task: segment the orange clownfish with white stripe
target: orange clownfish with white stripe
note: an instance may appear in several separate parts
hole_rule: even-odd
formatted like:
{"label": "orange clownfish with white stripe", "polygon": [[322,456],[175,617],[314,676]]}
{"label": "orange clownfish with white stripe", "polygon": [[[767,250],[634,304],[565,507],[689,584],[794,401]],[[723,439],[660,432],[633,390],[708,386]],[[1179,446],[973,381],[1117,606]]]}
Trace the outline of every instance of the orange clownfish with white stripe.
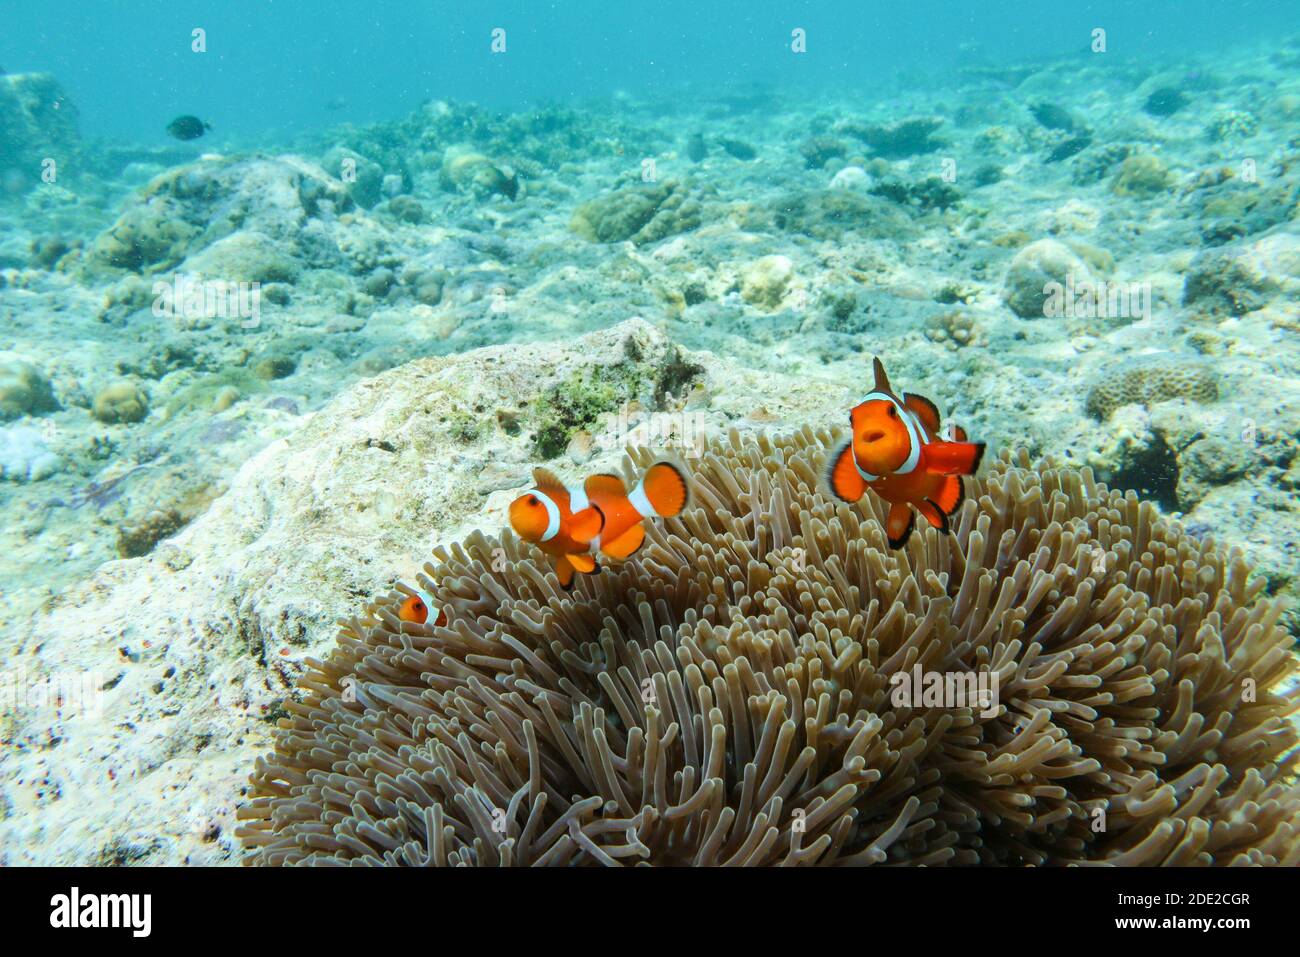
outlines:
{"label": "orange clownfish with white stripe", "polygon": [[983,442],[968,442],[965,431],[954,425],[941,433],[938,408],[928,398],[905,392],[899,397],[892,391],[880,359],[873,359],[874,387],[850,413],[852,436],[834,451],[827,466],[826,482],[834,496],[851,503],[858,501],[869,488],[891,505],[885,524],[890,548],[902,548],[916,524],[913,509],[920,512],[932,526],[948,533],[950,518],[964,499],[962,476],[975,474],[986,447]]}
{"label": "orange clownfish with white stripe", "polygon": [[509,509],[510,524],[521,539],[536,545],[555,559],[555,568],[561,587],[570,588],[577,572],[588,574],[598,572],[597,554],[621,561],[636,552],[645,541],[645,519],[674,517],[684,509],[688,500],[688,486],[683,472],[671,462],[661,461],[651,465],[634,490],[629,493],[619,475],[600,474],[589,477],[581,486],[566,484],[544,468],[534,469],[535,485],[512,503]]}
{"label": "orange clownfish with white stripe", "polygon": [[[398,606],[398,618],[402,621],[423,624],[427,622],[429,611],[427,604],[417,595],[408,595]],[[444,627],[448,624],[448,618],[445,609],[440,609],[435,621],[435,626]]]}

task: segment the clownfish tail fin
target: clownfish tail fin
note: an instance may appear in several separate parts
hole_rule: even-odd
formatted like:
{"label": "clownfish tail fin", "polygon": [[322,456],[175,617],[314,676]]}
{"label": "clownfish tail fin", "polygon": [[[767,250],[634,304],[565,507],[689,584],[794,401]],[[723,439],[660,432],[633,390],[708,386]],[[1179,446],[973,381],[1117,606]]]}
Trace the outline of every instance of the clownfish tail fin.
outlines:
{"label": "clownfish tail fin", "polygon": [[632,505],[642,517],[672,517],[681,513],[689,501],[689,488],[684,472],[674,463],[660,460],[651,466],[628,497]]}

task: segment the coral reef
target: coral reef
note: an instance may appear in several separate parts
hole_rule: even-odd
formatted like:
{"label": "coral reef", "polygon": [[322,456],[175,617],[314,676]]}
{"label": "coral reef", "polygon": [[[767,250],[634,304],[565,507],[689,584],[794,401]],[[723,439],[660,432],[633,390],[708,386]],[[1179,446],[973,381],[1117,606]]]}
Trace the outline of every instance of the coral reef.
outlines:
{"label": "coral reef", "polygon": [[8,421],[24,415],[34,415],[56,409],[58,405],[48,379],[34,364],[12,353],[0,353],[0,421]]}
{"label": "coral reef", "polygon": [[925,335],[932,341],[949,345],[956,348],[983,344],[983,338],[978,320],[970,312],[955,310],[936,315],[926,321]]}
{"label": "coral reef", "polygon": [[1104,421],[1120,406],[1135,403],[1146,405],[1181,398],[1199,402],[1214,402],[1219,396],[1218,379],[1211,368],[1179,357],[1170,357],[1127,363],[1108,370],[1089,388],[1085,401],[1086,412]]}
{"label": "coral reef", "polygon": [[787,256],[775,255],[760,258],[745,268],[741,276],[741,297],[747,302],[769,310],[777,308],[786,294],[794,277],[794,264]]}
{"label": "coral reef", "polygon": [[173,534],[184,525],[185,521],[178,510],[174,508],[153,510],[137,522],[118,528],[118,551],[122,558],[132,558],[141,556],[151,552],[159,541]]}
{"label": "coral reef", "polygon": [[800,153],[804,158],[806,169],[824,169],[828,162],[844,157],[847,153],[847,146],[841,141],[833,137],[825,136],[817,136],[804,141],[800,146]]}
{"label": "coral reef", "polygon": [[1183,303],[1216,313],[1242,314],[1262,307],[1280,292],[1290,296],[1300,295],[1300,232],[1279,231],[1264,236],[1253,242],[1225,245],[1203,250],[1193,260],[1183,282]]}
{"label": "coral reef", "polygon": [[[332,655],[309,663],[301,701],[287,702],[272,755],[257,764],[239,835],[263,864],[362,862],[417,865],[729,864],[1300,864],[1300,787],[1286,777],[1296,761],[1297,730],[1285,719],[1300,707],[1276,604],[1261,600],[1243,562],[1162,522],[1152,506],[1093,485],[1090,475],[1004,459],[981,481],[960,515],[954,536],[919,536],[902,559],[885,552],[877,504],[861,510],[830,502],[815,490],[830,435],[805,430],[785,439],[713,444],[694,473],[699,507],[655,530],[644,553],[564,594],[526,545],[477,535],[436,554],[418,580],[451,619],[446,627],[399,622],[393,611],[404,590],[345,623]],[[997,705],[948,708],[890,694],[912,670],[951,674],[998,673]],[[627,466],[647,464],[652,453],[638,448]]]}
{"label": "coral reef", "polygon": [[1049,283],[1056,283],[1063,287],[1072,282],[1076,285],[1095,280],[1093,271],[1081,256],[1064,243],[1054,239],[1041,239],[1023,247],[1010,262],[1004,281],[1003,298],[1014,313],[1022,318],[1043,318],[1051,295],[1044,287]]}
{"label": "coral reef", "polygon": [[324,170],[343,184],[350,197],[358,206],[369,209],[377,204],[382,197],[383,169],[378,163],[345,146],[336,146],[322,157],[321,165]]}
{"label": "coral reef", "polygon": [[[339,262],[336,215],[355,206],[345,186],[316,166],[294,157],[255,157],[207,159],[162,173],[131,198],[117,222],[93,241],[86,255],[88,267],[105,266],[148,273],[183,264],[185,258],[235,234],[249,233],[267,240],[251,240],[259,249],[239,245],[241,264],[265,250],[270,240],[320,266]],[[251,242],[237,237],[235,243]]]}
{"label": "coral reef", "polygon": [[1243,110],[1224,110],[1215,115],[1205,128],[1206,135],[1211,141],[1218,142],[1250,138],[1257,132],[1259,127],[1259,120],[1253,113]]}
{"label": "coral reef", "polygon": [[778,228],[789,232],[803,234],[817,239],[832,240],[850,234],[902,239],[914,233],[909,217],[894,204],[879,197],[863,195],[851,190],[835,189],[792,194],[782,197],[773,204],[772,220]]}
{"label": "coral reef", "polygon": [[33,482],[40,481],[54,474],[61,465],[60,458],[49,450],[40,431],[29,426],[18,425],[0,429],[0,479],[18,482]]}
{"label": "coral reef", "polygon": [[861,139],[876,155],[886,158],[899,158],[934,152],[944,144],[934,138],[934,134],[943,124],[942,117],[913,117],[885,126],[869,124],[845,124],[842,131]]}
{"label": "coral reef", "polygon": [[141,421],[148,413],[149,403],[147,394],[137,383],[128,379],[121,379],[106,385],[95,396],[92,408],[93,416],[102,423],[133,423]]}
{"label": "coral reef", "polygon": [[1115,194],[1122,196],[1148,197],[1167,191],[1173,182],[1165,164],[1157,157],[1145,154],[1126,157],[1112,181],[1111,188]]}
{"label": "coral reef", "polygon": [[701,209],[698,201],[690,197],[685,185],[674,181],[666,181],[660,184],[626,187],[582,205],[574,212],[570,227],[578,234],[591,242],[610,243],[629,240],[638,245],[654,242],[674,234],[696,228],[701,223]]}
{"label": "coral reef", "polygon": [[445,152],[441,168],[441,174],[446,188],[481,195],[500,194],[512,200],[518,198],[519,184],[515,172],[508,167],[499,166],[471,147],[462,144],[450,147]]}

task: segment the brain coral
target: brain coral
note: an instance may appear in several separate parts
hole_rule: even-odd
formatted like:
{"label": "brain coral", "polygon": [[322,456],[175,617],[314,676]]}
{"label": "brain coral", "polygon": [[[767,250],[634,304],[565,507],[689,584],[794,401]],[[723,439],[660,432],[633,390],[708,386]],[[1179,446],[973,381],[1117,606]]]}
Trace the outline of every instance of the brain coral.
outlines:
{"label": "brain coral", "polygon": [[[695,461],[695,508],[651,531],[641,554],[562,593],[534,550],[507,534],[499,541],[479,535],[436,553],[420,585],[451,611],[446,628],[397,621],[397,593],[345,625],[329,659],[309,662],[300,702],[287,702],[273,754],[257,763],[240,833],[255,863],[380,863],[422,865],[1025,863],[1300,864],[1300,788],[1295,781],[1295,664],[1274,603],[1264,602],[1240,558],[1184,536],[1147,504],[1094,485],[1090,474],[1002,459],[971,485],[951,535],[917,534],[904,552],[888,552],[873,495],[850,508],[816,490],[831,435],[805,429],[787,438],[742,441],[734,432]],[[889,678],[918,664],[936,673],[994,669],[1001,679],[998,711],[891,703]],[[624,468],[648,464],[652,453],[637,448]]]}
{"label": "brain coral", "polygon": [[690,197],[685,185],[673,181],[663,183],[623,188],[585,203],[575,211],[570,225],[575,232],[589,241],[607,243],[630,240],[638,245],[654,242],[673,234],[694,229],[701,224],[701,208],[699,202]]}
{"label": "brain coral", "polygon": [[1210,368],[1181,359],[1169,359],[1145,364],[1121,366],[1108,371],[1095,382],[1087,394],[1085,405],[1088,413],[1104,422],[1115,409],[1127,404],[1135,403],[1147,405],[1176,398],[1184,398],[1202,402],[1212,402],[1218,399],[1218,382]]}

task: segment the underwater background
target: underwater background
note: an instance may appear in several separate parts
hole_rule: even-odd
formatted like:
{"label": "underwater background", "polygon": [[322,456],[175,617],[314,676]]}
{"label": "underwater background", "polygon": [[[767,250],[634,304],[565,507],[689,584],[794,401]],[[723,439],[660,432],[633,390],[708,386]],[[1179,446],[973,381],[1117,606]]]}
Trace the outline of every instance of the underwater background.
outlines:
{"label": "underwater background", "polygon": [[[0,3],[0,694],[0,863],[223,863],[239,859],[232,820],[242,785],[308,658],[328,651],[337,619],[412,577],[435,545],[503,526],[505,509],[538,463],[580,477],[616,461],[625,442],[842,424],[881,356],[897,388],[922,393],[992,450],[1024,448],[1151,500],[1190,535],[1241,549],[1300,634],[1300,5],[1284,0],[1213,2],[659,2],[86,3]],[[47,693],[91,683],[96,708],[68,711]]]}

